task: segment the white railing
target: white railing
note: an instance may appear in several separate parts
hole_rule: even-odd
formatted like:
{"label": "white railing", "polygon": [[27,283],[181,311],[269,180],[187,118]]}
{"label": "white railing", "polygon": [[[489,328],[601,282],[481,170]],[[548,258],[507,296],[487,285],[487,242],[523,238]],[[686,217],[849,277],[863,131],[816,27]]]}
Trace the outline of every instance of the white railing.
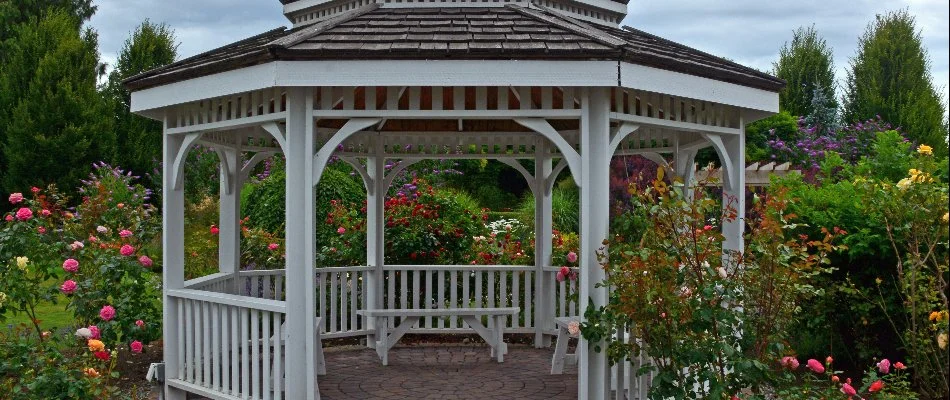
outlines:
{"label": "white railing", "polygon": [[[482,307],[520,307],[522,312],[507,319],[506,333],[533,333],[535,329],[535,314],[541,309],[535,301],[543,301],[549,303],[542,327],[545,334],[556,334],[552,318],[578,315],[576,303],[568,300],[568,294],[576,289],[577,281],[555,281],[559,267],[545,267],[542,272],[542,282],[548,284],[546,299],[537,299],[536,266],[484,265],[388,265],[383,267],[379,307],[391,309]],[[356,336],[370,334],[367,322],[355,312],[367,308],[368,284],[378,271],[375,267],[364,266],[315,268],[316,313],[323,317],[322,330],[325,338]],[[231,294],[269,300],[286,300],[285,269],[240,271],[235,275],[219,273],[187,281],[184,286],[189,289]],[[411,331],[417,333],[436,333],[469,332],[467,325],[457,317],[426,317]]]}
{"label": "white railing", "polygon": [[177,376],[168,376],[170,385],[212,398],[235,398],[259,400],[280,400],[283,395],[281,382],[285,371],[282,337],[282,326],[286,312],[285,303],[281,301],[252,298],[230,294],[188,289],[179,289],[166,292],[177,311],[178,356],[177,365]]}

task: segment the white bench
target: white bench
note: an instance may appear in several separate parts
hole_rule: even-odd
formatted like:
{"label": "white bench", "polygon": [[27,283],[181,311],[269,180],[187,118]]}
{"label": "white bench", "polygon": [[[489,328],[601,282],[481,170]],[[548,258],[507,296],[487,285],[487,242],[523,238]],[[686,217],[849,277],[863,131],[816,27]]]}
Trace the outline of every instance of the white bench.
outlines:
{"label": "white bench", "polygon": [[572,365],[577,363],[576,354],[568,354],[567,351],[570,334],[567,326],[572,322],[580,322],[580,317],[559,317],[554,319],[557,326],[558,330],[554,354],[552,358],[551,374],[562,374],[565,363]]}
{"label": "white bench", "polygon": [[[456,316],[460,318],[491,346],[491,356],[501,363],[504,355],[507,351],[507,347],[503,340],[503,334],[507,316],[517,315],[520,311],[520,307],[508,307],[506,308],[452,308],[430,309],[380,309],[360,310],[356,313],[367,318],[376,318],[376,331],[377,329],[375,348],[381,360],[383,365],[388,365],[388,351],[414,326],[425,316]],[[492,329],[485,327],[479,319],[483,315],[493,319]],[[399,325],[389,332],[390,320],[395,324],[397,318],[401,318]]]}

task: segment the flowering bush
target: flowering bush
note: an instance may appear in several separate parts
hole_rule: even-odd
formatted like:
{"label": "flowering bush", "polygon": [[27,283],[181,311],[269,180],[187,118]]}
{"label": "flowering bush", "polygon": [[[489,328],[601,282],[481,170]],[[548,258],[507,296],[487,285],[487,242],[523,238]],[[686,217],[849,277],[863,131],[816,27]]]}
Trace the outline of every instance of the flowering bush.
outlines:
{"label": "flowering bush", "polygon": [[890,300],[881,287],[884,280],[878,279],[876,288],[866,289],[853,285],[849,288],[883,312],[908,354],[908,358],[915,367],[913,377],[915,385],[921,393],[933,398],[945,398],[950,395],[950,371],[947,348],[948,322],[948,267],[950,263],[950,215],[948,211],[948,185],[945,177],[940,177],[938,160],[934,160],[931,147],[921,144],[906,175],[896,183],[862,176],[855,177],[854,183],[869,213],[877,217],[885,228],[891,249],[896,256],[894,290],[902,307],[889,307]]}
{"label": "flowering bush", "polygon": [[46,332],[38,336],[27,330],[14,329],[12,330],[0,330],[0,391],[4,399],[15,400],[54,399],[66,398],[73,399],[113,398],[117,392],[111,381],[116,377],[113,371],[117,362],[113,352],[107,350],[101,341],[75,337],[71,334],[58,335]]}
{"label": "flowering bush", "polygon": [[[581,333],[594,344],[595,351],[605,351],[612,362],[618,362],[642,351],[652,360],[652,365],[641,368],[640,373],[656,372],[650,394],[651,398],[723,398],[749,388],[756,390],[770,377],[770,362],[781,352],[789,323],[796,317],[796,304],[799,299],[813,295],[813,289],[807,284],[810,278],[827,270],[825,253],[837,249],[832,240],[844,233],[833,229],[815,241],[792,234],[796,227],[785,212],[789,201],[779,192],[760,200],[752,214],[759,217],[750,221],[744,253],[723,252],[719,223],[736,218],[729,202],[724,213],[720,204],[698,190],[694,201],[687,201],[676,191],[669,190],[660,176],[649,189],[635,192],[645,206],[639,209],[650,222],[641,237],[626,237],[609,241],[610,257],[602,252],[601,259],[608,275],[604,284],[611,287],[607,305],[586,309]],[[631,343],[614,339],[613,334],[619,329],[630,331],[643,342]],[[595,344],[605,341],[606,349]]]}
{"label": "flowering bush", "polygon": [[[474,237],[483,229],[482,224],[488,217],[483,211],[472,209],[456,199],[457,193],[450,191],[438,190],[418,180],[417,185],[421,187],[414,198],[405,195],[386,198],[385,204],[385,244],[387,265],[431,263],[458,264],[466,261]],[[331,201],[331,210],[326,217],[324,224],[336,227],[336,234],[323,245],[318,255],[318,266],[361,265],[365,262],[366,227],[365,204],[359,211],[340,202]]]}
{"label": "flowering bush", "polygon": [[[863,383],[843,375],[841,371],[836,371],[833,367],[834,360],[830,355],[823,361],[808,359],[805,367],[799,369],[800,361],[795,356],[785,356],[779,361],[781,372],[774,393],[777,398],[793,400],[830,399],[916,399],[918,395],[910,389],[908,367],[902,362],[891,363],[888,359],[882,359],[866,371]],[[736,397],[746,399],[758,398],[757,396]]]}
{"label": "flowering bush", "polygon": [[507,265],[524,265],[533,262],[534,235],[532,231],[516,219],[500,219],[484,225],[488,235],[478,235],[473,237],[472,249],[468,255],[471,259],[470,264]]}
{"label": "flowering bush", "polygon": [[788,161],[807,172],[815,173],[826,156],[833,153],[838,155],[846,162],[853,165],[870,152],[870,148],[878,133],[892,130],[892,126],[878,118],[845,126],[835,130],[826,130],[816,126],[808,126],[804,118],[799,119],[799,133],[792,143],[777,137],[771,138],[767,143],[772,153],[771,160],[781,162]]}

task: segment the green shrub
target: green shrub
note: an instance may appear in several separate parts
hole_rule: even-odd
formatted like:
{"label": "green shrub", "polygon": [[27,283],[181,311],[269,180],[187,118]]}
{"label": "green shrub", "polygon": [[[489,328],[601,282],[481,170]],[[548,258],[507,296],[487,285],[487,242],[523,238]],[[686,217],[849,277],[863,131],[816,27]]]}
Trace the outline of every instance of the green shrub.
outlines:
{"label": "green shrub", "polygon": [[[283,169],[275,166],[268,177],[256,185],[249,185],[249,190],[242,204],[242,215],[248,218],[247,225],[284,237],[285,219],[285,184],[286,174]],[[315,235],[317,243],[325,243],[336,232],[325,223],[321,223],[329,214],[331,210],[331,201],[336,200],[348,206],[360,206],[365,203],[366,193],[363,184],[349,174],[349,167],[333,164],[325,170],[315,190],[315,217],[318,221]]]}
{"label": "green shrub", "polygon": [[[553,229],[562,232],[578,232],[579,226],[579,216],[580,208],[578,187],[569,179],[565,179],[557,184],[552,191],[551,201],[552,203],[552,223]],[[529,193],[522,201],[517,210],[518,219],[534,229],[535,200],[533,195]]]}

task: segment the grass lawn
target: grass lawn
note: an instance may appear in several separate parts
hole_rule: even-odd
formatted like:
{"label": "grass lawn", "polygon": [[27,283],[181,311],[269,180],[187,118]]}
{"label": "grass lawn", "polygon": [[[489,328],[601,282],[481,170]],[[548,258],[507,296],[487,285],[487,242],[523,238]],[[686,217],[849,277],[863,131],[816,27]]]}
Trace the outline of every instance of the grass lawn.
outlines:
{"label": "grass lawn", "polygon": [[[73,322],[72,312],[66,309],[67,300],[61,295],[57,304],[44,303],[39,305],[37,309],[37,316],[41,321],[40,325],[44,330],[48,330],[56,328],[70,327]],[[4,324],[9,325],[17,325],[21,323],[25,324],[30,327],[32,327],[29,317],[24,313],[19,315],[11,315]]]}

